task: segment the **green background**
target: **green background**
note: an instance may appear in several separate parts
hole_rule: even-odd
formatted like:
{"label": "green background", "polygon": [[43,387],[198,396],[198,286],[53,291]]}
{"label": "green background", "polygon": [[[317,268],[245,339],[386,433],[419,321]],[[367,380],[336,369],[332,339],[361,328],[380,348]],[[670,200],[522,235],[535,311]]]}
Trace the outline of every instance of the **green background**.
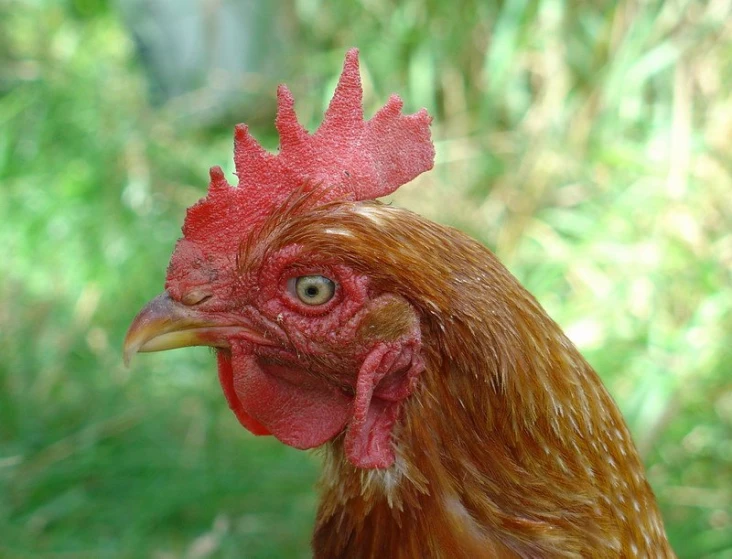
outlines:
{"label": "green background", "polygon": [[[397,91],[411,113],[424,105],[435,117],[436,168],[395,194],[394,203],[466,231],[489,246],[559,322],[600,373],[623,410],[642,453],[674,546],[681,558],[732,558],[732,4],[729,0],[699,1],[464,0],[326,2],[318,0],[289,0],[257,8],[266,33],[251,45],[252,60],[269,60],[261,68],[228,78],[207,65],[183,94],[166,98],[123,6],[102,0],[0,1],[0,558],[180,558],[308,557],[319,455],[295,451],[269,438],[255,439],[237,424],[219,389],[212,354],[201,348],[139,356],[130,370],[122,366],[120,346],[126,328],[139,307],[161,290],[167,262],[186,208],[205,193],[208,166],[222,165],[231,178],[232,124],[246,120],[266,147],[274,150],[274,92],[278,81],[290,84],[302,120],[313,131],[331,94],[347,47],[360,47],[367,115]],[[209,90],[226,81],[225,102]],[[163,51],[163,67],[180,53]],[[237,42],[225,51],[236,59]],[[217,2],[198,2],[201,11]]]}

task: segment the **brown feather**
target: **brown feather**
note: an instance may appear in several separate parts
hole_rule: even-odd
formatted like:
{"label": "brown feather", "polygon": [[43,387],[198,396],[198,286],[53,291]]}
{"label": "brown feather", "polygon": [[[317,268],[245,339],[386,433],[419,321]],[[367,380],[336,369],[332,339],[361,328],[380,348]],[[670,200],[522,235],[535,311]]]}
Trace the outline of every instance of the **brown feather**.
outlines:
{"label": "brown feather", "polygon": [[[374,202],[329,204],[280,217],[269,231],[268,251],[294,243],[325,259],[341,261],[369,275],[380,292],[398,294],[410,302],[420,315],[426,366],[416,393],[405,404],[395,433],[396,463],[386,470],[358,470],[344,458],[342,437],[328,444],[321,484],[323,495],[313,542],[317,557],[381,558],[388,557],[673,557],[655,500],[636,449],[618,409],[595,372],[535,300],[485,247],[458,231],[429,222],[413,213]],[[367,324],[363,336],[399,331],[401,309],[389,307]]]}

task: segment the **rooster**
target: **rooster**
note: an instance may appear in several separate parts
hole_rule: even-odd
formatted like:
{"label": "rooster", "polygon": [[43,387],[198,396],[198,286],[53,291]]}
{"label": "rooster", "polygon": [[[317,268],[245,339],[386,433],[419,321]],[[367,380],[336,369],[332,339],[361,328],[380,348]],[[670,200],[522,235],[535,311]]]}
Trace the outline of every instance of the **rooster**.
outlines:
{"label": "rooster", "polygon": [[593,369],[538,303],[485,247],[457,230],[438,225],[408,211],[374,201],[432,167],[434,155],[426,110],[404,116],[396,95],[368,121],[364,121],[357,49],[347,53],[343,71],[321,126],[312,136],[297,122],[292,95],[284,85],[278,89],[279,154],[266,153],[243,124],[235,127],[235,159],[238,187],[229,186],[220,167],[211,168],[208,195],[189,209],[167,272],[165,291],[135,317],[124,342],[125,359],[142,352],[200,345],[216,347],[219,379],[229,406],[243,426],[256,435],[272,435],[296,449],[324,448],[322,493],[312,545],[317,558],[673,557],[655,499],[624,419]]}

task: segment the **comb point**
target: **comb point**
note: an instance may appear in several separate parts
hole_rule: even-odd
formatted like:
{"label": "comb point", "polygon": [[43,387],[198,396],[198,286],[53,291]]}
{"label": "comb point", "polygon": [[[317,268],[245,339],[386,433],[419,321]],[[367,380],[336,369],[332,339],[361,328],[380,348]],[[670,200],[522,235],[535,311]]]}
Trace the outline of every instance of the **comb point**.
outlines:
{"label": "comb point", "polygon": [[361,127],[363,120],[363,94],[359,66],[358,49],[352,48],[347,52],[342,71],[333,96],[325,113],[324,121],[318,131],[325,130],[338,129],[345,136],[350,128]]}
{"label": "comb point", "polygon": [[386,118],[395,118],[400,117],[403,106],[403,100],[396,94],[390,96],[386,104],[374,115],[373,120],[376,120]]}
{"label": "comb point", "polygon": [[280,150],[284,151],[304,142],[308,135],[307,132],[299,122],[294,107],[294,97],[286,85],[282,84],[278,87],[277,94],[277,101],[278,107],[275,121],[275,125],[278,131],[280,139]]}
{"label": "comb point", "polygon": [[209,182],[209,192],[212,193],[219,191],[225,190],[231,187],[227,181],[224,174],[223,169],[219,166],[214,166],[209,169],[210,184]]}

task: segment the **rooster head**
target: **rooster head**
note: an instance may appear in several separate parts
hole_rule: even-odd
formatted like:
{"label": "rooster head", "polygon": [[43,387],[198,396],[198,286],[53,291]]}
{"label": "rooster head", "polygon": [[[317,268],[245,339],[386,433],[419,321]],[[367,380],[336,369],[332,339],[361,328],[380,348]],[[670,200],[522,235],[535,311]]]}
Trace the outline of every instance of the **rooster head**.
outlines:
{"label": "rooster head", "polygon": [[220,382],[229,405],[241,423],[255,435],[269,434],[298,449],[313,448],[343,434],[347,460],[361,468],[386,468],[394,462],[391,434],[402,403],[413,391],[423,367],[419,317],[406,297],[377,281],[353,259],[311,241],[319,232],[353,237],[327,209],[345,205],[349,216],[378,225],[379,218],[368,201],[392,192],[432,166],[434,155],[429,129],[431,119],[424,109],[412,115],[401,115],[402,102],[396,95],[368,121],[364,121],[357,49],[348,51],[343,71],[320,128],[311,135],[297,122],[292,95],[285,86],[279,86],[276,125],[280,138],[279,154],[268,153],[253,139],[245,125],[236,126],[234,156],[238,185],[229,186],[220,167],[211,168],[208,195],[189,209],[167,272],[165,291],[141,310],[131,325],[123,345],[126,361],[135,353],[201,345],[216,347]]}

